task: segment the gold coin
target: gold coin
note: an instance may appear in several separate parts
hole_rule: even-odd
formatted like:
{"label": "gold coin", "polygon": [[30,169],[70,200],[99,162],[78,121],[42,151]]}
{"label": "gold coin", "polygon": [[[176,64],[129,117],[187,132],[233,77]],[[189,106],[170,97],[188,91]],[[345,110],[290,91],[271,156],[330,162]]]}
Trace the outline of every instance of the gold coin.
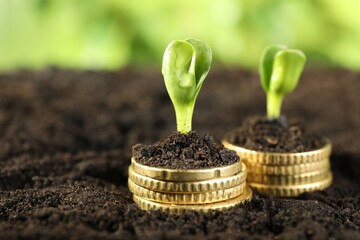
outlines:
{"label": "gold coin", "polygon": [[309,163],[321,161],[325,159],[329,159],[331,151],[331,145],[328,139],[326,145],[321,148],[316,150],[296,153],[280,153],[264,152],[246,149],[232,144],[227,141],[226,136],[222,143],[228,149],[236,151],[241,160],[245,161],[245,164],[249,163],[252,164],[275,165],[291,165]]}
{"label": "gold coin", "polygon": [[251,200],[252,196],[252,192],[250,188],[246,186],[244,193],[235,198],[228,200],[220,202],[208,204],[195,204],[191,205],[173,204],[160,203],[151,201],[140,197],[133,194],[133,199],[140,208],[144,210],[161,210],[168,213],[175,214],[180,214],[186,211],[191,211],[191,210],[195,211],[206,212],[213,210],[224,210],[233,207],[246,201]]}
{"label": "gold coin", "polygon": [[249,161],[247,161],[246,165],[249,173],[254,174],[277,175],[297,175],[311,172],[315,171],[319,171],[325,169],[330,169],[330,162],[328,158],[315,162],[298,164],[286,165],[267,165],[252,163]]}
{"label": "gold coin", "polygon": [[247,180],[250,183],[259,183],[263,184],[280,186],[295,185],[306,184],[315,182],[320,181],[328,176],[329,168],[326,169],[321,170],[323,171],[313,171],[313,172],[296,175],[271,175],[259,174],[249,173]]}
{"label": "gold coin", "polygon": [[332,182],[332,176],[331,172],[328,172],[328,175],[323,179],[319,181],[307,184],[296,185],[280,186],[263,184],[257,183],[249,182],[249,185],[258,191],[260,194],[265,195],[270,195],[282,197],[295,197],[305,192],[310,192],[318,190],[322,190],[330,186]]}
{"label": "gold coin", "polygon": [[237,174],[232,176],[202,181],[190,182],[182,182],[164,181],[150,178],[139,174],[133,171],[133,167],[134,166],[130,165],[128,173],[129,173],[129,179],[136,184],[147,189],[159,192],[175,192],[187,193],[204,192],[208,192],[221,190],[231,188],[241,184],[246,181],[247,173],[246,166],[242,163],[242,171]]}
{"label": "gold coin", "polygon": [[208,192],[186,193],[167,193],[152,191],[135,184],[130,180],[128,180],[128,185],[129,189],[133,194],[145,199],[152,200],[150,201],[165,203],[184,204],[200,204],[211,203],[228,200],[229,199],[234,198],[242,194],[246,185],[245,182],[232,188],[225,189],[221,190]]}
{"label": "gold coin", "polygon": [[216,178],[232,176],[242,171],[242,166],[240,161],[233,164],[219,167],[208,168],[200,169],[171,169],[152,167],[141,164],[136,162],[136,161],[133,157],[131,161],[133,167],[133,171],[141,175],[151,178],[159,180],[167,180],[171,181],[180,182],[199,181],[208,180]]}

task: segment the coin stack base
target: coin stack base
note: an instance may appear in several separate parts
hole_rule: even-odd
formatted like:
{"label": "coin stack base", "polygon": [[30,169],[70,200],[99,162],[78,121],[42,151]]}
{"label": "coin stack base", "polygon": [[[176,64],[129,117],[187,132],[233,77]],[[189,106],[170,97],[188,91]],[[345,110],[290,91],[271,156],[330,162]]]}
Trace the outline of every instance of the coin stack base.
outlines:
{"label": "coin stack base", "polygon": [[134,202],[142,209],[147,210],[154,210],[158,209],[173,214],[179,214],[185,211],[190,210],[205,212],[212,210],[221,210],[229,208],[242,203],[252,198],[252,190],[246,185],[247,169],[243,163],[238,162],[234,164],[215,168],[180,170],[152,167],[139,164],[136,160],[132,158],[132,163],[129,168],[129,172],[128,186],[133,195]]}
{"label": "coin stack base", "polygon": [[185,205],[177,204],[169,204],[151,201],[137,196],[138,195],[133,195],[133,200],[141,209],[146,210],[161,210],[168,213],[175,214],[180,214],[186,211],[190,210],[203,212],[207,212],[213,210],[225,210],[229,208],[233,207],[246,201],[251,200],[252,196],[252,190],[247,186],[244,193],[235,198],[224,201],[207,204],[193,204],[189,205],[189,204]]}
{"label": "coin stack base", "polygon": [[333,178],[330,168],[330,161],[331,145],[329,141],[323,148],[312,151],[297,153],[269,153],[256,151],[243,148],[232,144],[227,141],[226,136],[222,143],[227,148],[236,151],[239,156],[244,162],[248,169],[248,173],[247,182],[252,188],[256,189],[259,194],[266,195],[270,195],[282,197],[295,197],[305,192],[310,192],[318,190],[323,190],[331,185]]}

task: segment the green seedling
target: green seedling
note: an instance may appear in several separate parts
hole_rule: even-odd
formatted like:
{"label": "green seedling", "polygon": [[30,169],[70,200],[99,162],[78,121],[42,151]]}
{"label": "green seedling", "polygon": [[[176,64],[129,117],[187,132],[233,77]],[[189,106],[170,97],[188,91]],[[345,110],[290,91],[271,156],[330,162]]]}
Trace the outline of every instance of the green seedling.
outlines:
{"label": "green seedling", "polygon": [[262,55],[260,65],[260,77],[262,86],[267,96],[267,117],[271,119],[279,119],[281,115],[281,107],[284,96],[293,91],[297,85],[306,61],[306,57],[302,51],[293,49],[289,49],[285,46],[279,45],[272,45],[265,49]]}
{"label": "green seedling", "polygon": [[207,44],[201,41],[192,39],[186,40],[177,40],[170,43],[166,49],[164,54],[162,66],[162,72],[167,90],[174,107],[176,115],[177,127],[177,131],[186,134],[192,130],[192,117],[196,99],[203,83],[210,69],[212,58],[212,54],[211,50]]}

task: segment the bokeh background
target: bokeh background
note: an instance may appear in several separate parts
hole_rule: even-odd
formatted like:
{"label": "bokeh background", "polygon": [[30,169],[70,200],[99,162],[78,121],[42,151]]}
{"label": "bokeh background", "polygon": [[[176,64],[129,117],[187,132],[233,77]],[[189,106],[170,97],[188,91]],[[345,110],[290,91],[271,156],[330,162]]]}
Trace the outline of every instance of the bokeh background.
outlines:
{"label": "bokeh background", "polygon": [[128,66],[144,68],[159,67],[165,47],[173,39],[197,38],[205,41],[212,47],[216,65],[228,67],[239,67],[256,70],[260,53],[265,46],[271,43],[280,43],[303,50],[308,57],[308,67],[320,67],[345,68],[355,70],[360,70],[360,0],[354,0],[181,0],[177,1],[171,0],[0,0],[0,72],[20,69],[39,69],[51,66],[62,68],[115,70]]}

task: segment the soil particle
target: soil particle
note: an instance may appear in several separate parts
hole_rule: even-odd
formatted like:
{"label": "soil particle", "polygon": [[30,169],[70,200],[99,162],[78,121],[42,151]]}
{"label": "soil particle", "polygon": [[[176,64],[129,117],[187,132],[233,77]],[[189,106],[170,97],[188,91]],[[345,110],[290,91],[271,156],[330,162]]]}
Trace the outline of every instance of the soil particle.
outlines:
{"label": "soil particle", "polygon": [[326,143],[325,139],[319,135],[306,133],[304,127],[296,123],[287,124],[285,118],[283,117],[279,119],[269,119],[265,117],[255,116],[256,117],[251,117],[245,120],[241,126],[227,135],[227,139],[229,142],[241,147],[258,151],[267,152],[276,152],[280,153],[291,152],[289,153],[297,152],[301,152],[315,150],[323,147]]}
{"label": "soil particle", "polygon": [[133,156],[138,163],[154,167],[160,167],[172,169],[197,169],[222,166],[232,164],[240,160],[234,151],[229,150],[225,148],[220,144],[216,142],[210,134],[206,134],[201,138],[196,131],[191,131],[190,133],[186,134],[175,132],[152,145],[147,145],[137,144],[132,149]]}

